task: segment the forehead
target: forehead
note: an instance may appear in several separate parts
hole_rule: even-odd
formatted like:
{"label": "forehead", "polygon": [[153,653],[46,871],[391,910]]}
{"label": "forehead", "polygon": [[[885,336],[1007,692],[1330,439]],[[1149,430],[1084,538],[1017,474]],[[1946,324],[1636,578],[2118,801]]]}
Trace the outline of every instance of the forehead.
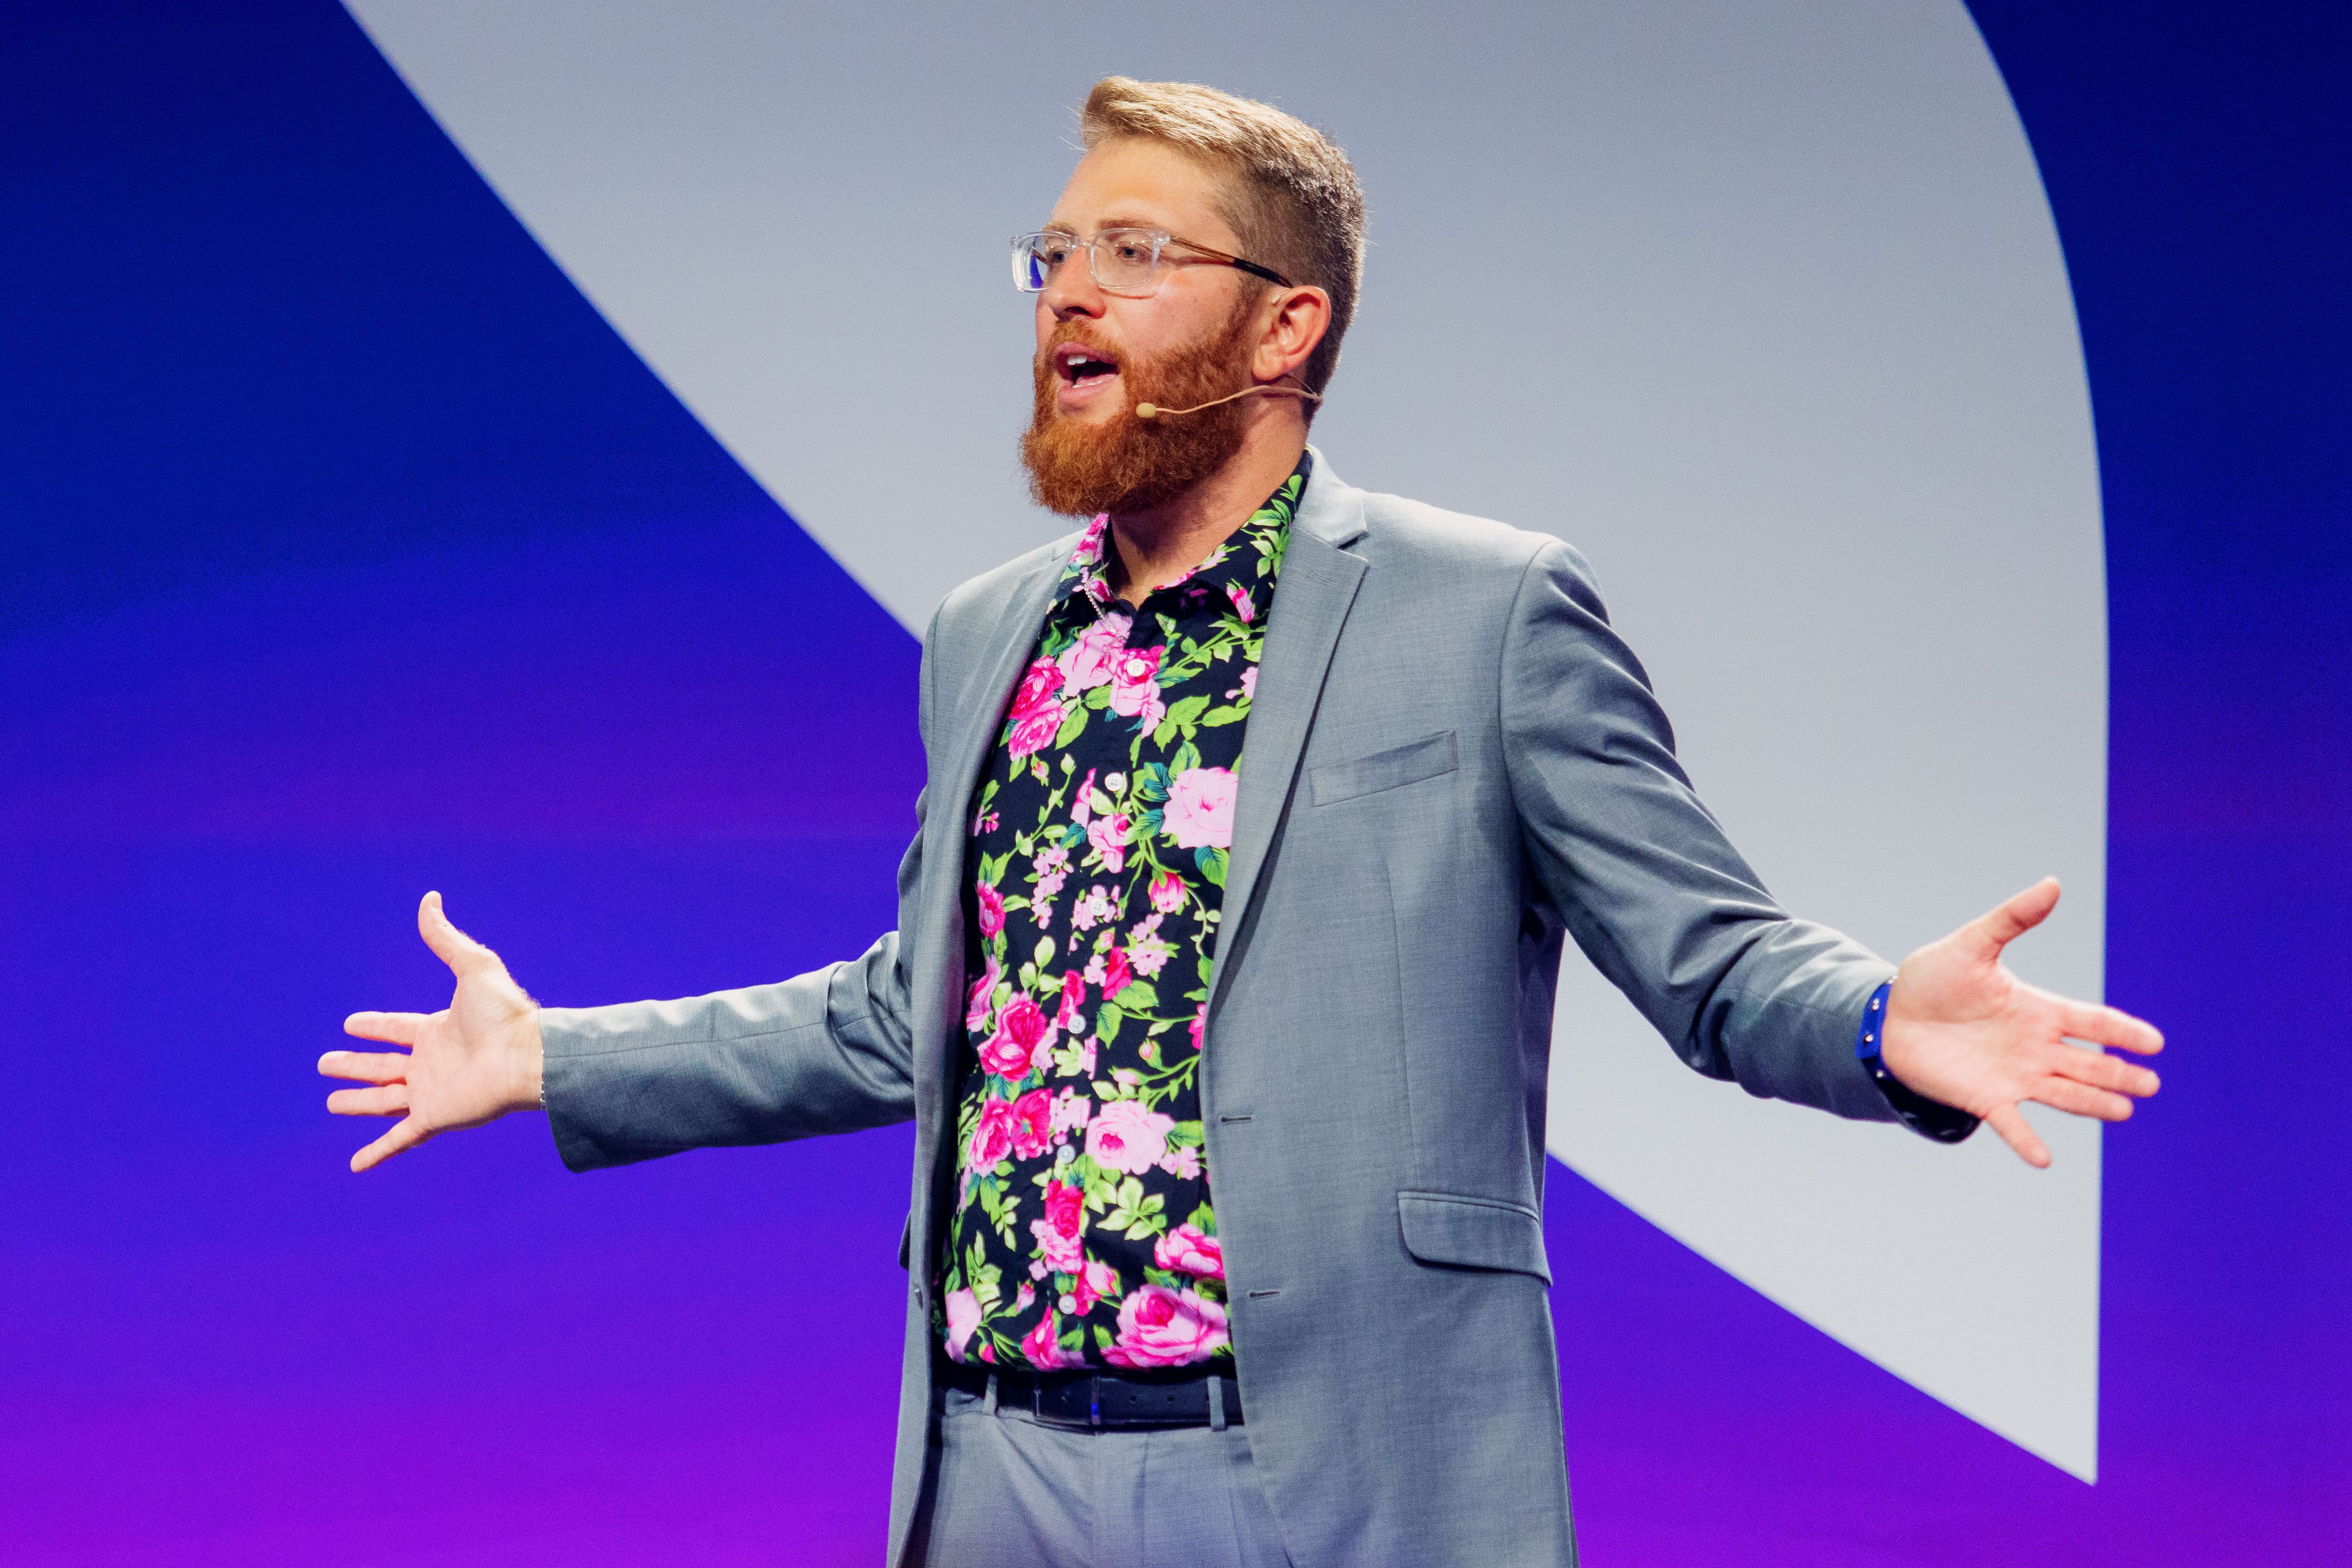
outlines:
{"label": "forehead", "polygon": [[1160,141],[1121,137],[1100,144],[1083,156],[1054,207],[1051,224],[1084,235],[1111,225],[1130,223],[1163,230],[1221,249],[1234,249],[1239,242],[1223,217],[1218,199],[1222,190],[1219,172],[1204,162]]}

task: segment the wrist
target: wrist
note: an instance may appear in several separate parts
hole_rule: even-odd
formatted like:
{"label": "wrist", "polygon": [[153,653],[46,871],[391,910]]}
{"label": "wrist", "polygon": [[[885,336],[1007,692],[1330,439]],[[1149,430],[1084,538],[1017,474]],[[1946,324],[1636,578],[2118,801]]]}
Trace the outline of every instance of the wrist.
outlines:
{"label": "wrist", "polygon": [[534,1004],[527,1009],[518,1026],[510,1063],[509,1107],[513,1109],[530,1110],[545,1109],[544,1055],[539,1008]]}
{"label": "wrist", "polygon": [[1898,988],[1899,975],[1880,987],[1865,1003],[1856,1031],[1854,1056],[1868,1072],[1899,1121],[1922,1135],[1943,1144],[1959,1142],[1974,1130],[1979,1119],[1964,1111],[1914,1090],[1887,1061],[1890,1054],[1906,1049],[1896,1040],[1907,1040],[1907,1029],[1897,1019],[1891,992]]}

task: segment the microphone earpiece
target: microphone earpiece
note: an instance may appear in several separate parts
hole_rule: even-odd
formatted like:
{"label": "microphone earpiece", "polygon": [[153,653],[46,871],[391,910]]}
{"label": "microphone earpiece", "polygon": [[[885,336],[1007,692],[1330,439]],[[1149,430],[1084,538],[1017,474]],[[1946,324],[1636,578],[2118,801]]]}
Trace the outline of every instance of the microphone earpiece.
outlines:
{"label": "microphone earpiece", "polygon": [[1160,416],[1187,414],[1254,394],[1295,396],[1318,404],[1323,400],[1320,395],[1299,388],[1276,385],[1249,387],[1224,397],[1183,409],[1164,409],[1148,402],[1136,403],[1134,413],[1139,419],[1149,421]]}

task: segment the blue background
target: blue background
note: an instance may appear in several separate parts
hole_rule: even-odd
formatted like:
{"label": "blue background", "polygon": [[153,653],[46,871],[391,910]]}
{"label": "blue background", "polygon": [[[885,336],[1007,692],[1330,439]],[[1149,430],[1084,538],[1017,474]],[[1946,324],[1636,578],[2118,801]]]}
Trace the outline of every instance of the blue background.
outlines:
{"label": "blue background", "polygon": [[[913,822],[915,646],[698,428],[524,234],[338,7],[288,4],[16,6],[0,15],[0,1541],[17,1563],[870,1562],[880,1543],[898,1329],[904,1131],[568,1177],[531,1117],[446,1143],[362,1182],[342,1170],[362,1131],[324,1116],[310,1063],[352,1007],[435,1005],[446,978],[408,933],[415,895],[431,885],[550,1002],[678,994],[781,975],[856,951],[889,921],[889,869]],[[2109,998],[2168,1029],[2165,1093],[2106,1145],[2102,1481],[2088,1488],[1979,1429],[1780,1312],[1555,1166],[1549,1207],[1570,1451],[1585,1549],[1599,1564],[2332,1563],[2352,1496],[2352,1155],[2336,1108],[2352,898],[2352,214],[2344,98],[2352,23],[2319,6],[2010,5],[1972,7],[2015,96],[2055,208],[2085,339],[2107,511],[2112,685]]]}

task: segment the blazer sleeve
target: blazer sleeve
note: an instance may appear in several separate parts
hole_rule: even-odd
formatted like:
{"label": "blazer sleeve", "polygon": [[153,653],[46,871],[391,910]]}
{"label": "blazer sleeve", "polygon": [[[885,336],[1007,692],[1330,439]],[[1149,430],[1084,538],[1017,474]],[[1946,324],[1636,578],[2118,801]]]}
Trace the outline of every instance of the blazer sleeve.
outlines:
{"label": "blazer sleeve", "polygon": [[[782,981],[679,1000],[541,1010],[545,1100],[557,1149],[573,1171],[631,1163],[698,1147],[772,1143],[904,1122],[915,1114],[908,961],[899,938],[910,921],[920,883],[927,787],[916,799],[917,831],[899,865],[897,883],[900,929],[882,936],[863,956]],[[927,636],[920,681],[920,718],[928,753],[931,729],[932,636]]]}
{"label": "blazer sleeve", "polygon": [[1505,638],[1499,694],[1507,767],[1531,867],[1580,947],[1695,1070],[1748,1090],[1863,1120],[1894,1120],[1893,1108],[1852,1052],[1864,1005],[1895,967],[1837,932],[1791,916],[1779,906],[1698,799],[1675,754],[1672,729],[1633,652],[1612,631],[1589,567],[1571,548],[1548,541],[1524,570]]}

